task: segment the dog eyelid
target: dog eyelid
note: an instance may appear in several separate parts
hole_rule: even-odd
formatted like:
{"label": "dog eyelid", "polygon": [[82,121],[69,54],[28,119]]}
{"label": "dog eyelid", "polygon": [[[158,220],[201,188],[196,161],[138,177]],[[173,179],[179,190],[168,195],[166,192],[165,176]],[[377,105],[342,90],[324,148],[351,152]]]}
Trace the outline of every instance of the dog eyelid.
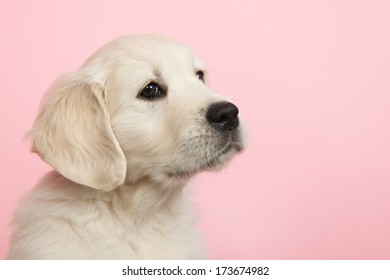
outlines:
{"label": "dog eyelid", "polygon": [[205,80],[204,75],[205,77],[204,71],[200,70],[196,70],[196,75],[197,77],[200,81],[205,82]]}
{"label": "dog eyelid", "polygon": [[150,82],[139,92],[138,97],[144,99],[149,100],[153,100],[159,98],[160,98],[166,95],[166,90],[156,82]]}

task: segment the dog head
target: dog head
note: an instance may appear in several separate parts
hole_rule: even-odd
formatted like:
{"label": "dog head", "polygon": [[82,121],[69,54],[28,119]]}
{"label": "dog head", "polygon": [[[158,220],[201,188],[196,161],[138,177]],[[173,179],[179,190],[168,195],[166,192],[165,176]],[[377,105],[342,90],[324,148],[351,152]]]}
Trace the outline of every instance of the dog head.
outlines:
{"label": "dog head", "polygon": [[146,178],[162,183],[185,180],[199,171],[221,167],[236,153],[243,148],[243,137],[237,107],[210,89],[206,82],[206,71],[203,64],[193,56],[189,49],[165,37],[157,35],[138,35],[117,39],[96,52],[78,71],[65,75],[55,82],[44,98],[33,128],[30,132],[32,143],[32,150],[64,176],[73,181],[100,190],[111,190],[127,182],[133,182]]}

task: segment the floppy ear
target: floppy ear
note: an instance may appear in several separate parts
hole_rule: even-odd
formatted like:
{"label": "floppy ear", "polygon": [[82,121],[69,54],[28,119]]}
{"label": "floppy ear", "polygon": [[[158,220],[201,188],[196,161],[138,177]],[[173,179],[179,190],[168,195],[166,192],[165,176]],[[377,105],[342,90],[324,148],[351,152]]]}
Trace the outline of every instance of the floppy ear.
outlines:
{"label": "floppy ear", "polygon": [[32,142],[32,151],[38,154],[45,161],[64,176],[73,181],[100,190],[109,191],[124,183],[126,172],[126,159],[112,130],[109,116],[105,102],[104,90],[103,86],[83,78],[81,72],[76,72],[60,78],[49,91],[42,102],[41,107],[33,127],[29,134]]}

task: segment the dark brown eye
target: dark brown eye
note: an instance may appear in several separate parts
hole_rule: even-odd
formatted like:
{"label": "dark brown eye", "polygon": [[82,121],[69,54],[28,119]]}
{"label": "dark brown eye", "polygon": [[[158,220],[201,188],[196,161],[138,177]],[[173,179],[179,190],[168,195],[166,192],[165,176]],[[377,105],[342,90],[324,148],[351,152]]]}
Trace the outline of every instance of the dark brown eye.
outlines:
{"label": "dark brown eye", "polygon": [[204,72],[200,70],[196,72],[196,74],[197,78],[203,82],[204,82]]}
{"label": "dark brown eye", "polygon": [[158,98],[163,96],[164,94],[162,90],[158,84],[154,82],[151,82],[143,88],[139,94],[140,97],[151,100],[154,99]]}

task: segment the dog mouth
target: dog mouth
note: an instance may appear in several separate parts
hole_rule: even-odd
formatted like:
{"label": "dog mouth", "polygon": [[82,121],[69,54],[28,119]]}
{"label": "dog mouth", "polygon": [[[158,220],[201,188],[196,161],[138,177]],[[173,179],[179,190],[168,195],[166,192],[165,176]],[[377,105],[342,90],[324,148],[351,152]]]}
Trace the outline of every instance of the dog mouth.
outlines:
{"label": "dog mouth", "polygon": [[186,160],[181,163],[177,163],[169,167],[165,173],[168,177],[173,178],[180,178],[182,179],[191,177],[197,173],[203,171],[217,169],[223,166],[237,153],[243,151],[243,146],[242,142],[235,139],[237,137],[229,137],[227,143],[219,144],[217,149],[215,148],[200,152],[193,152],[188,156]]}

